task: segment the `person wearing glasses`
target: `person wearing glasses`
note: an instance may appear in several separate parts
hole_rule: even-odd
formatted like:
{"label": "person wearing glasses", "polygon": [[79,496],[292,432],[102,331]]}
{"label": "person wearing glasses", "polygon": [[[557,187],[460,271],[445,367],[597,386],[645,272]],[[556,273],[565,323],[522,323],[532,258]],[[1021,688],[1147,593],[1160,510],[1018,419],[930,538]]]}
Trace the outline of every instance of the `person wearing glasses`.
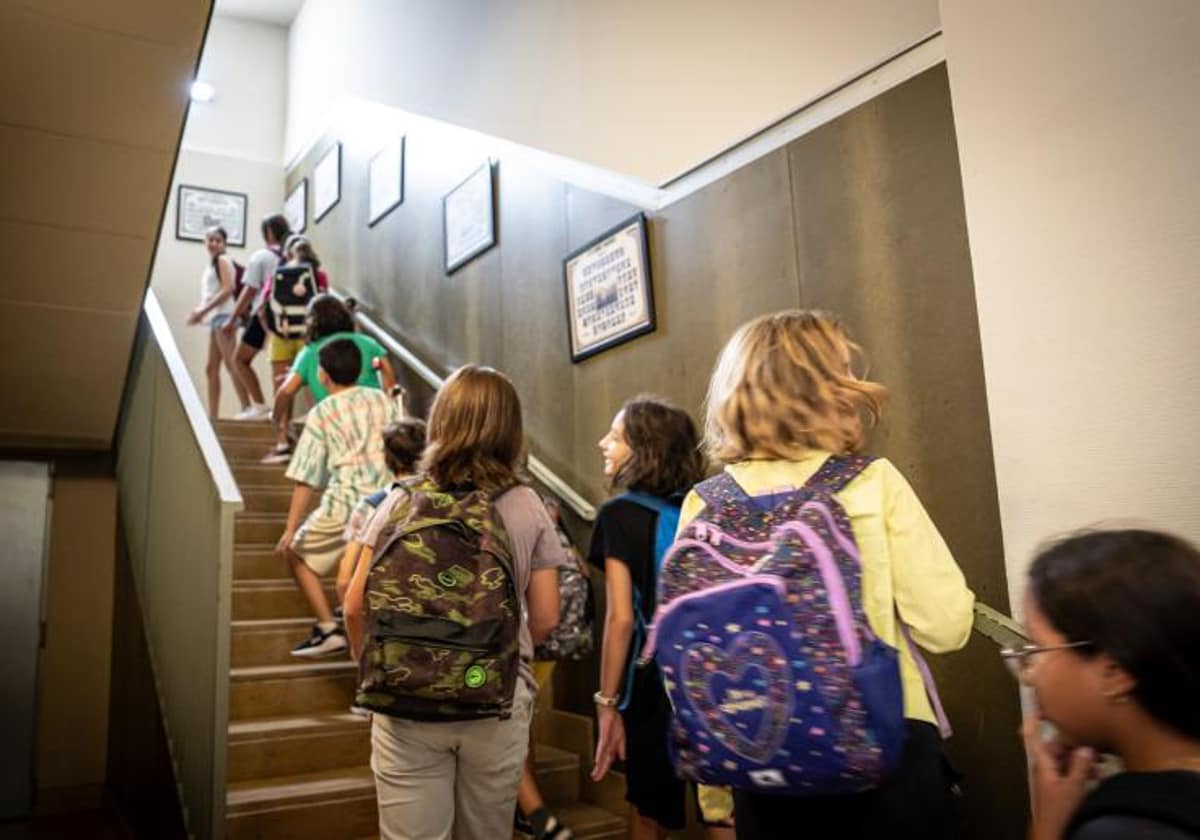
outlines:
{"label": "person wearing glasses", "polygon": [[[1021,681],[1033,689],[1037,707],[1025,718],[1024,736],[1031,764],[1034,803],[1030,840],[1117,840],[1177,840],[1200,837],[1200,551],[1179,537],[1147,530],[1110,530],[1079,533],[1042,549],[1029,570],[1024,606],[1030,645],[1001,652]],[[1093,786],[1099,754],[1115,754],[1124,769]],[[1057,733],[1047,738],[1047,722]]]}

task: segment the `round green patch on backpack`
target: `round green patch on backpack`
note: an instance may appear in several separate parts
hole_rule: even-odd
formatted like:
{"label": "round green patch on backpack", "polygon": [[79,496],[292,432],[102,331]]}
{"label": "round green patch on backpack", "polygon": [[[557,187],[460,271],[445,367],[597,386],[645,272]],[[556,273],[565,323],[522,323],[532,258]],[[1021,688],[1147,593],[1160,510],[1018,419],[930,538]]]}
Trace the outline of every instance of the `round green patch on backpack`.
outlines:
{"label": "round green patch on backpack", "polygon": [[486,671],[482,666],[476,665],[472,665],[466,670],[464,678],[465,685],[471,689],[477,689],[483,686],[487,680],[487,675]]}
{"label": "round green patch on backpack", "polygon": [[458,582],[455,576],[451,573],[447,571],[442,571],[437,574],[437,581],[443,586],[447,588],[453,588]]}

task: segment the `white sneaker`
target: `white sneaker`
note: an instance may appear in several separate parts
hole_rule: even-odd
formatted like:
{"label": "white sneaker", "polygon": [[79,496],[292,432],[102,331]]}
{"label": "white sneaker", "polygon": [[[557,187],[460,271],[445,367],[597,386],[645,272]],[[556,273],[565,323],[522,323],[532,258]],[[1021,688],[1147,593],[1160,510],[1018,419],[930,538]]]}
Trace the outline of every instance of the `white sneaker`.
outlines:
{"label": "white sneaker", "polygon": [[244,408],[234,416],[234,420],[242,421],[246,420],[253,419],[255,415],[255,405],[251,404]]}
{"label": "white sneaker", "polygon": [[239,419],[251,420],[270,419],[272,412],[271,407],[264,404],[256,404],[252,403],[243,413],[244,417],[239,416]]}
{"label": "white sneaker", "polygon": [[291,652],[293,656],[303,658],[319,657],[328,655],[346,650],[348,646],[346,637],[340,626],[336,626],[328,632],[322,631],[318,625],[314,624],[310,636],[293,648]]}

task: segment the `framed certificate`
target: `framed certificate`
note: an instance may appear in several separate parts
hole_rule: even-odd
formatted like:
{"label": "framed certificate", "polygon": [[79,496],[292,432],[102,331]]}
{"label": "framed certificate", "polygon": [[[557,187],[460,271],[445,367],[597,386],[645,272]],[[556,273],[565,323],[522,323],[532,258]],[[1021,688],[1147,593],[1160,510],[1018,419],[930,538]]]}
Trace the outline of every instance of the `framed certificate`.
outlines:
{"label": "framed certificate", "polygon": [[283,212],[289,223],[292,233],[301,234],[305,232],[307,220],[307,187],[308,181],[306,177],[295,185],[285,199]]}
{"label": "framed certificate", "polygon": [[315,225],[340,201],[340,183],[342,146],[340,141],[330,148],[315,166],[312,174],[313,184],[313,219]]}
{"label": "framed certificate", "polygon": [[373,226],[404,201],[404,160],[405,138],[401,137],[396,141],[385,146],[372,157],[368,165],[368,227]]}
{"label": "framed certificate", "polygon": [[204,241],[206,232],[210,227],[221,226],[226,230],[228,246],[241,247],[245,246],[247,202],[247,194],[180,184],[178,188],[177,201],[176,238],[181,240]]}
{"label": "framed certificate", "polygon": [[490,161],[483,164],[443,198],[445,271],[450,274],[496,244],[495,219],[494,168]]}
{"label": "framed certificate", "polygon": [[571,360],[575,363],[656,329],[645,215],[639,213],[607,231],[566,257],[563,265]]}

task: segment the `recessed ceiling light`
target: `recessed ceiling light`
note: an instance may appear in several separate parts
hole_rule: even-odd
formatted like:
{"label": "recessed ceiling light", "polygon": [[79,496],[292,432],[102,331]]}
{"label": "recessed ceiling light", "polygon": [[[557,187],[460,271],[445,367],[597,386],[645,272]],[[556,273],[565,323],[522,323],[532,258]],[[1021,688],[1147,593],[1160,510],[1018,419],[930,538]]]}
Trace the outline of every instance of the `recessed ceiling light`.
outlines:
{"label": "recessed ceiling light", "polygon": [[215,89],[213,85],[207,82],[198,80],[192,83],[190,90],[190,96],[193,102],[203,103],[210,102],[215,97]]}

